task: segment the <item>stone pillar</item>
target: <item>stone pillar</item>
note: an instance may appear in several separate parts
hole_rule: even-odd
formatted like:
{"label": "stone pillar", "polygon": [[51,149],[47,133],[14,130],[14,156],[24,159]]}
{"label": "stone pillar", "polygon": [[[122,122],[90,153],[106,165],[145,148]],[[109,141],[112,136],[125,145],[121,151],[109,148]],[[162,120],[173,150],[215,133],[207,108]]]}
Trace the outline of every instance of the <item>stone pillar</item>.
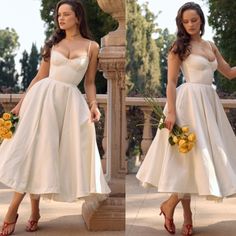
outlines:
{"label": "stone pillar", "polygon": [[111,189],[111,193],[108,198],[108,199],[102,202],[87,201],[83,204],[82,215],[89,230],[125,230],[125,176],[127,171],[125,157],[126,148],[125,141],[126,136],[125,117],[125,64],[126,45],[125,12],[125,0],[97,0],[98,3],[102,10],[110,14],[119,22],[119,26],[117,30],[110,33],[102,38],[101,43],[101,50],[99,56],[99,70],[103,71],[103,75],[108,81],[107,121],[107,159],[108,163],[107,167],[107,176],[108,183]]}

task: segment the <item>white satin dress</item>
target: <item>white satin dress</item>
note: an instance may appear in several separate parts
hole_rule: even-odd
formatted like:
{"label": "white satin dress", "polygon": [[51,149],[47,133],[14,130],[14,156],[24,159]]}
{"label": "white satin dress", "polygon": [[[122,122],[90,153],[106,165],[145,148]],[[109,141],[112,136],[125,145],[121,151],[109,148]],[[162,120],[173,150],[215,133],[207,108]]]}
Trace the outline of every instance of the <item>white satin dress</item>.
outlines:
{"label": "white satin dress", "polygon": [[88,67],[89,61],[89,55],[81,56],[70,60],[53,48],[51,52],[50,70],[49,77],[39,81],[29,90],[24,99],[20,111],[20,118],[17,129],[12,139],[4,141],[0,146],[0,181],[18,192],[25,192],[35,194],[43,195],[43,197],[59,201],[71,202],[77,199],[96,194],[108,194],[110,190],[105,180],[101,166],[100,158],[97,146],[94,123],[90,122],[90,111],[86,102],[83,96],[77,87],[83,78]]}
{"label": "white satin dress", "polygon": [[[186,154],[179,153],[176,146],[171,146],[168,142],[169,131],[166,129],[158,130],[145,158],[137,174],[137,178],[145,185],[151,185],[158,188],[158,192],[186,194],[196,194],[201,196],[205,196],[209,199],[221,199],[224,197],[231,197],[236,195],[236,137],[228,120],[218,96],[212,85],[214,72],[217,68],[217,61],[209,61],[205,57],[195,54],[191,54],[183,61],[181,66],[186,82],[177,88],[176,102],[177,124],[181,126],[188,125],[191,131],[196,133],[197,140],[196,144],[190,152]],[[165,114],[168,109],[167,104],[164,110]]]}

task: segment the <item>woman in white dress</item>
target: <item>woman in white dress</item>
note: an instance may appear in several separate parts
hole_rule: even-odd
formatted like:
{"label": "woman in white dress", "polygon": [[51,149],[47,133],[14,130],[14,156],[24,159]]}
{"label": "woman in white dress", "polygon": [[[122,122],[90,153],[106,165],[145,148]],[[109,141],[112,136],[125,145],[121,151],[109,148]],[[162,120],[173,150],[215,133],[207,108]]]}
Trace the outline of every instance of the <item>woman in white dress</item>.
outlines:
{"label": "woman in white dress", "polygon": [[[31,83],[25,95],[12,111],[20,117],[17,129],[12,139],[4,141],[0,147],[0,181],[15,191],[3,224],[1,236],[13,234],[18,216],[18,208],[26,193],[30,193],[31,201],[31,215],[25,229],[31,232],[38,230],[38,221],[40,217],[39,204],[40,196],[58,201],[71,202],[90,195],[103,196],[110,192],[102,171],[99,154],[96,142],[96,137],[94,123],[100,119],[100,113],[97,106],[96,97],[95,77],[97,69],[97,58],[99,50],[98,44],[90,39],[83,6],[78,0],[62,0],[57,4],[55,17],[56,29],[50,40],[45,44],[42,61],[37,74]],[[84,85],[89,106],[77,87],[85,75],[85,81]]]}
{"label": "woman in white dress", "polygon": [[[173,221],[174,211],[177,204],[181,201],[184,213],[184,221],[182,229],[182,235],[192,235],[193,231],[192,224],[192,215],[190,206],[191,194],[196,194],[200,196],[205,196],[209,199],[220,199],[235,196],[236,192],[236,161],[235,154],[236,140],[235,136],[218,97],[212,85],[214,73],[216,69],[229,79],[236,78],[236,67],[231,68],[221,55],[214,43],[203,40],[204,27],[205,21],[203,13],[199,5],[193,2],[188,2],[179,9],[176,19],[177,27],[177,38],[169,52],[168,59],[168,71],[167,104],[163,112],[166,114],[165,125],[167,129],[158,130],[156,135],[144,160],[137,174],[137,178],[144,184],[154,186],[158,188],[158,192],[171,193],[170,198],[161,204],[160,210],[165,219],[164,227],[171,234],[175,234],[175,225]],[[175,123],[181,126],[188,125],[191,131],[195,132],[197,139],[196,144],[190,152],[184,154],[179,152],[177,146],[171,146],[168,141],[169,132]],[[181,69],[184,75],[186,82],[176,89],[179,71]]]}

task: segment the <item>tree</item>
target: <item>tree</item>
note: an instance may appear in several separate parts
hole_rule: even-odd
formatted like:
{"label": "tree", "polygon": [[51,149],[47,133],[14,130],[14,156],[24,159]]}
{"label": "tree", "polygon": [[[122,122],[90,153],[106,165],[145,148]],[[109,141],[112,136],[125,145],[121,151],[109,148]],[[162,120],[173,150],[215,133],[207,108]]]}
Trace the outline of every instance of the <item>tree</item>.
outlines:
{"label": "tree", "polygon": [[31,49],[31,51],[29,57],[29,84],[33,78],[34,78],[37,73],[38,67],[40,56],[40,55],[37,48],[35,43],[33,43]]}
{"label": "tree", "polygon": [[18,36],[15,30],[7,28],[5,29],[0,30],[0,88],[1,92],[16,92],[18,89],[18,75],[15,68],[15,63],[14,59],[15,55],[15,51],[19,46],[18,40]]}
{"label": "tree", "polygon": [[[160,59],[161,77],[161,92],[164,97],[166,96],[167,75],[167,58],[169,50],[171,46],[176,38],[176,36],[172,34],[170,34],[168,29],[167,28],[163,30],[161,30],[159,31],[159,35],[157,39],[156,40],[157,47],[160,48]],[[179,78],[177,85],[178,87],[183,81],[183,76],[181,72]]]}
{"label": "tree", "polygon": [[30,55],[28,54],[26,50],[25,49],[22,55],[22,59],[20,60],[21,66],[22,85],[22,86],[25,91],[28,87],[30,83],[35,76],[37,72],[38,68],[39,60],[39,53],[35,44],[33,43],[31,48],[31,52]]}
{"label": "tree", "polygon": [[1,29],[0,32],[0,56],[1,58],[5,58],[8,55],[12,55],[15,51],[20,45],[19,46],[18,38],[19,38],[15,30],[13,29],[9,29],[8,27],[5,29]]}
{"label": "tree", "polygon": [[127,78],[126,77],[129,93],[134,95],[137,91],[148,91],[153,93],[157,95],[159,94],[160,77],[159,54],[159,49],[156,44],[153,38],[153,33],[157,32],[158,28],[156,22],[155,24],[156,17],[148,8],[148,4],[143,4],[142,7],[137,4],[136,0],[129,0],[127,3],[128,16],[127,29]]}
{"label": "tree", "polygon": [[[229,64],[234,65],[236,64],[236,46],[235,42],[236,34],[236,22],[233,16],[234,16],[236,7],[236,1],[232,0],[223,1],[213,0],[208,0],[209,7],[210,13],[209,18],[209,23],[215,31],[214,41],[220,50],[222,54],[226,60]],[[229,81],[225,79],[222,75],[217,74],[216,79],[217,87],[219,91],[228,92],[230,93],[236,90],[236,81]]]}
{"label": "tree", "polygon": [[[108,14],[102,11],[98,5],[97,1],[95,0],[81,0],[86,10],[88,23],[93,37],[95,41],[97,41],[100,45],[100,39],[109,32],[116,29],[118,25],[118,23]],[[58,0],[42,0],[41,7],[41,18],[45,21],[46,25],[46,37],[48,38],[52,33],[54,29],[54,10]],[[97,93],[106,93],[107,87],[107,83],[106,79],[102,76],[102,73],[98,72],[96,78],[96,83]],[[80,88],[82,92],[84,92],[83,85],[83,83],[80,83],[79,89]]]}
{"label": "tree", "polygon": [[22,82],[21,82],[23,90],[26,90],[28,86],[29,76],[28,78],[29,74],[29,56],[26,50],[24,50],[22,55],[22,59],[20,59],[21,67],[21,72],[20,76],[22,77]]}

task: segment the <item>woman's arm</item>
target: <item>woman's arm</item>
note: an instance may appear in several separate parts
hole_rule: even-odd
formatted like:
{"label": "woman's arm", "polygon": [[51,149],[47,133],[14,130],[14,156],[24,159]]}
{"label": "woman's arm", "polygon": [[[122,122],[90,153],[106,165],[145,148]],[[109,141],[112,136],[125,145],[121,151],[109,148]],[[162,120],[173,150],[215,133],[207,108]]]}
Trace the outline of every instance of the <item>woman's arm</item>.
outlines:
{"label": "woman's arm", "polygon": [[33,80],[32,80],[25,93],[22,97],[17,105],[13,108],[11,112],[15,114],[16,115],[18,115],[20,110],[21,105],[25,96],[25,95],[34,84],[40,80],[45,78],[48,77],[49,73],[50,64],[49,60],[47,61],[46,61],[43,59],[42,59],[39,69],[36,75]]}
{"label": "woman's arm", "polygon": [[166,94],[167,92],[167,99],[168,113],[165,120],[165,126],[171,131],[176,121],[176,104],[175,106],[176,100],[176,88],[181,62],[178,55],[173,53],[174,52],[170,52],[168,56],[168,80]]}
{"label": "woman's arm", "polygon": [[236,78],[236,67],[231,67],[225,60],[222,56],[215,44],[211,42],[212,47],[214,51],[218,64],[218,68],[217,68],[219,72],[225,76],[226,78],[231,79]]}
{"label": "woman's arm", "polygon": [[90,56],[89,54],[90,60],[89,65],[87,71],[85,75],[85,80],[84,85],[85,91],[87,98],[88,103],[90,108],[91,114],[91,120],[94,121],[98,121],[100,118],[100,113],[97,106],[96,96],[96,92],[95,79],[97,71],[97,65],[99,49],[99,46],[95,41],[91,42],[90,51]]}

